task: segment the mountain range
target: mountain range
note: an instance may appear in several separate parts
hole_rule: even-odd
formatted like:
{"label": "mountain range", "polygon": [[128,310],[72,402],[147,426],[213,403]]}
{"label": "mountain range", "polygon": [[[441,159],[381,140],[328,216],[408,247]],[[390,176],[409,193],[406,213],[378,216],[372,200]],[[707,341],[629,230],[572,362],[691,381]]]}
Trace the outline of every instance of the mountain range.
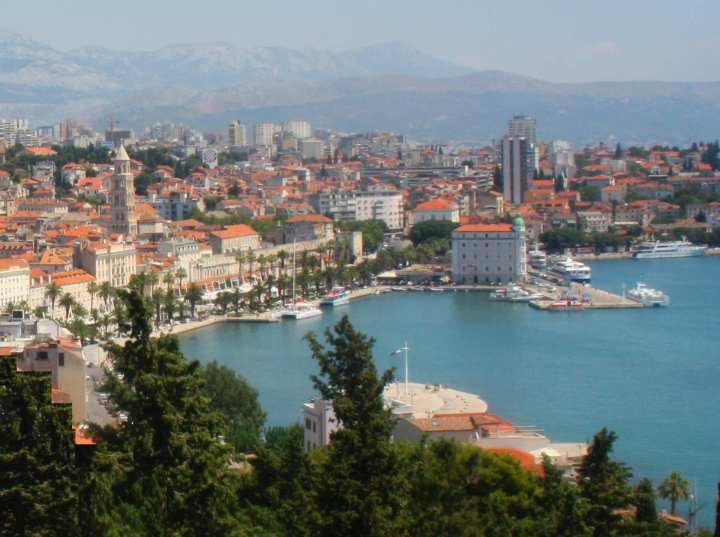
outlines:
{"label": "mountain range", "polygon": [[579,144],[593,143],[613,136],[626,143],[643,142],[679,143],[717,138],[720,121],[720,82],[678,82],[644,81],[581,83],[554,83],[500,71],[478,71],[425,54],[401,42],[392,42],[339,52],[316,49],[297,50],[277,47],[241,48],[225,43],[171,45],[152,51],[123,51],[91,46],[64,52],[20,34],[0,32],[0,117],[27,117],[36,123],[49,123],[72,117],[102,128],[113,118],[121,125],[138,129],[163,120],[181,121],[203,129],[223,130],[232,118],[248,123],[299,118],[310,120],[315,126],[345,131],[389,130],[404,133],[424,141],[486,142],[504,133],[509,116],[526,113],[537,117],[539,135],[544,139],[565,138]]}

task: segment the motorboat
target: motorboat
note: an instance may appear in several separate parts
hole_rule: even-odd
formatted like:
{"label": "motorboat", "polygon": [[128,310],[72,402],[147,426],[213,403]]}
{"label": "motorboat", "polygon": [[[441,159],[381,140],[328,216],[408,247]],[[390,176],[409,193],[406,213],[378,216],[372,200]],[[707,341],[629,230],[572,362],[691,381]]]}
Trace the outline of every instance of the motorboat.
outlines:
{"label": "motorboat", "polygon": [[627,297],[630,299],[640,303],[646,307],[660,307],[669,306],[670,302],[669,296],[661,291],[649,287],[641,282],[637,282],[636,286],[627,292]]}
{"label": "motorboat", "polygon": [[302,302],[297,302],[288,309],[281,311],[281,317],[284,318],[298,320],[321,316],[322,314],[322,310],[314,306],[314,305]]}
{"label": "motorboat", "polygon": [[498,290],[490,294],[490,299],[493,300],[511,302],[529,302],[543,297],[542,295],[537,293],[533,293],[515,285],[511,285],[506,287],[498,289]]}
{"label": "motorboat", "polygon": [[563,257],[551,266],[551,270],[571,282],[587,283],[591,281],[591,268],[580,262],[574,260],[570,257]]}
{"label": "motorboat", "polygon": [[350,299],[350,291],[343,287],[335,287],[321,300],[320,305],[325,306],[334,306],[332,307],[348,304]]}

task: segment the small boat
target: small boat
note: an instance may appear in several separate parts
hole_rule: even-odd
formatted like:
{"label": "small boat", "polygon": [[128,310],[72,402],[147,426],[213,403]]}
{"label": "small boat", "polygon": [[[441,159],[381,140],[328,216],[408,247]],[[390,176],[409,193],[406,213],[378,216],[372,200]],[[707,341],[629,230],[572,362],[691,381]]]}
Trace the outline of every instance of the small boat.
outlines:
{"label": "small boat", "polygon": [[541,295],[536,293],[532,293],[516,285],[511,285],[507,287],[498,289],[498,290],[490,294],[490,299],[493,300],[511,302],[529,302],[543,297]]}
{"label": "small boat", "polygon": [[325,306],[334,306],[332,307],[348,304],[350,299],[350,291],[343,287],[335,287],[321,300],[320,305]]}
{"label": "small boat", "polygon": [[669,296],[661,291],[649,287],[641,282],[637,282],[636,286],[627,292],[627,297],[632,300],[640,303],[646,307],[660,307],[669,306],[670,302]]}
{"label": "small boat", "polygon": [[556,311],[560,311],[577,310],[582,309],[586,306],[584,304],[576,299],[563,299],[551,303],[548,307],[548,309]]}
{"label": "small boat", "polygon": [[296,304],[288,309],[281,312],[281,316],[284,318],[298,320],[320,316],[322,315],[322,310],[310,304],[302,302],[297,302]]}

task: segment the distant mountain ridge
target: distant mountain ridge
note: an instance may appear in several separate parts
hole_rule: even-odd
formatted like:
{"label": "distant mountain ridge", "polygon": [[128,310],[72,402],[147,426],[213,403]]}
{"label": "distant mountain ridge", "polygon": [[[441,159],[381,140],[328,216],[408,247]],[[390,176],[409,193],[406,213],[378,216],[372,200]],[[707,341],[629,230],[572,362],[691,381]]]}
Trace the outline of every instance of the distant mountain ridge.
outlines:
{"label": "distant mountain ridge", "polygon": [[159,120],[176,120],[214,130],[224,129],[230,119],[278,121],[292,117],[305,118],[320,127],[350,131],[380,129],[399,131],[424,140],[488,141],[504,132],[508,117],[521,112],[537,116],[540,135],[547,138],[566,138],[579,143],[593,143],[612,135],[626,142],[655,141],[673,143],[720,137],[720,82],[609,82],[576,84],[554,83],[500,71],[477,71],[431,56],[398,41],[340,52],[315,49],[296,50],[278,47],[241,48],[226,43],[184,44],[167,46],[154,51],[120,51],[91,46],[63,52],[19,34],[0,32],[0,117],[19,116],[50,123],[70,116],[102,126],[112,118],[137,129]]}

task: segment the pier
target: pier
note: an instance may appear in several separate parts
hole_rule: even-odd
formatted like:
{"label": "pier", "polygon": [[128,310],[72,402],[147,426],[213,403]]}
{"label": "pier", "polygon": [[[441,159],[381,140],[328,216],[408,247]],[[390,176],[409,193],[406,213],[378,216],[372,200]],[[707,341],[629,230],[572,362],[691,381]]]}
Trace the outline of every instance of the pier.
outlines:
{"label": "pier", "polygon": [[544,290],[545,298],[531,301],[529,304],[533,308],[545,311],[563,310],[552,305],[567,299],[567,297],[577,297],[577,303],[568,307],[563,311],[594,309],[632,309],[644,307],[640,303],[619,295],[587,285],[583,286],[576,285],[568,287],[561,287],[554,293],[548,293]]}

